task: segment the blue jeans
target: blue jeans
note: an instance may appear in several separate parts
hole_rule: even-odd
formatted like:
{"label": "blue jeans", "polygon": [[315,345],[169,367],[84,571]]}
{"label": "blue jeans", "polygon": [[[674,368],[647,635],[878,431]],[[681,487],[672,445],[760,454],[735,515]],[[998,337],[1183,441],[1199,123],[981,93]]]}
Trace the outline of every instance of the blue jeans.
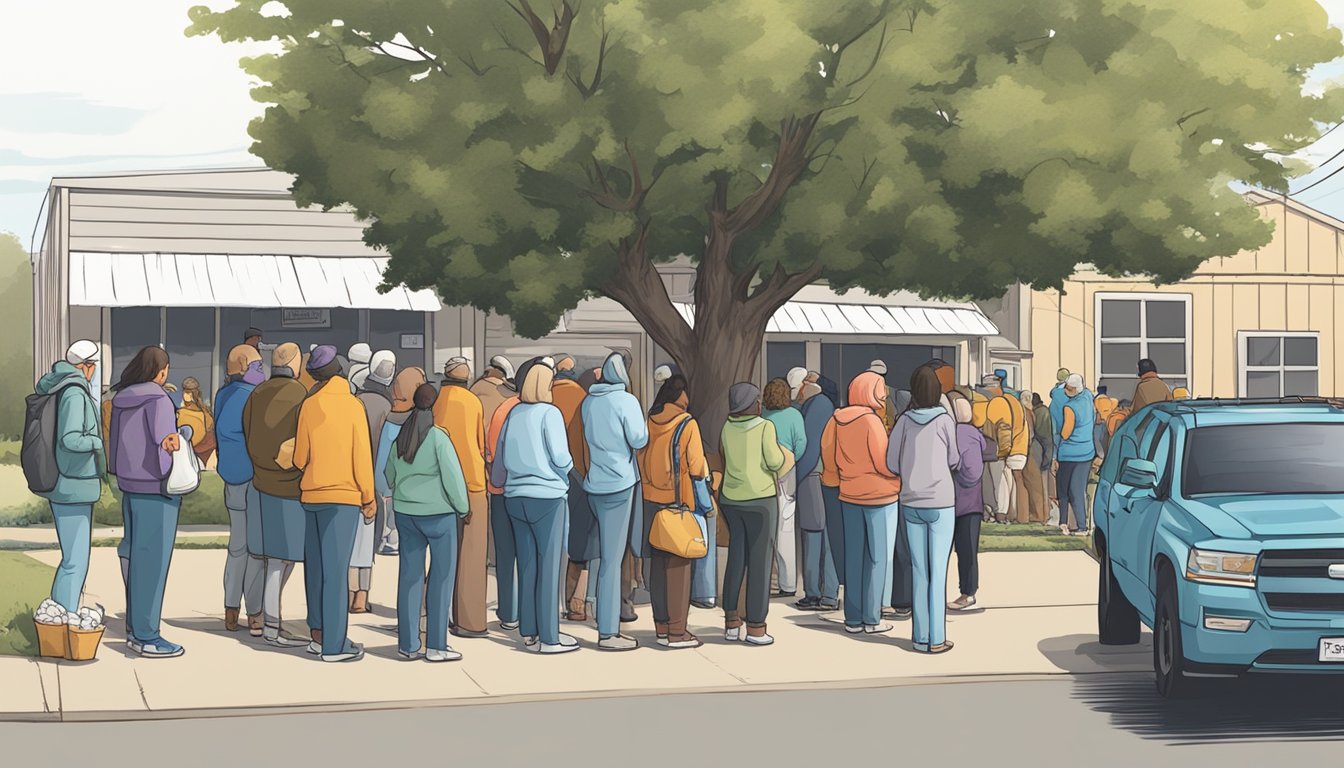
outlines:
{"label": "blue jeans", "polygon": [[802,567],[805,597],[817,598],[834,602],[838,594],[838,579],[830,545],[827,539],[827,531],[802,531],[803,562]]}
{"label": "blue jeans", "polygon": [[357,527],[364,523],[358,506],[353,505],[303,503],[308,520],[305,538],[305,583],[308,602],[308,623],[310,628],[322,630],[322,654],[331,655],[343,652],[347,646],[348,612],[348,568],[353,551]]}
{"label": "blue jeans", "polygon": [[513,531],[506,508],[505,496],[492,494],[489,498],[490,511],[489,515],[491,531],[494,543],[497,596],[496,616],[501,622],[514,623],[519,621],[518,608],[517,567],[516,546]]}
{"label": "blue jeans", "polygon": [[68,611],[77,611],[89,568],[93,504],[62,504],[51,501],[50,505],[62,554],[51,588],[51,598]]}
{"label": "blue jeans", "polygon": [[717,519],[712,517],[705,520],[707,551],[706,556],[693,561],[691,599],[704,602],[713,602],[717,600]]}
{"label": "blue jeans", "polygon": [[147,494],[123,493],[123,513],[125,517],[124,543],[129,561],[127,589],[127,612],[128,636],[144,643],[161,639],[160,628],[162,606],[178,521],[181,498]]}
{"label": "blue jeans", "polygon": [[916,508],[902,506],[905,536],[908,541],[913,573],[913,641],[916,649],[922,651],[945,642],[946,585],[948,568],[955,525],[954,508]]}
{"label": "blue jeans", "polygon": [[846,551],[843,506],[839,498],[839,487],[822,486],[822,495],[825,511],[826,532],[834,568],[838,578],[838,583],[843,586],[846,582]]}
{"label": "blue jeans", "polygon": [[881,605],[886,606],[893,605],[894,570],[898,563],[899,558],[897,552],[898,534],[901,528],[899,504],[891,504],[886,509],[886,535],[885,550],[887,554],[885,570],[884,587]]}
{"label": "blue jeans", "polygon": [[[563,521],[566,513],[566,498],[550,499],[537,499],[521,497],[506,497],[505,501],[517,549],[519,583],[520,633],[525,637],[538,637],[541,643],[550,645],[559,644],[560,563],[562,548]],[[618,556],[615,561],[618,569],[620,561]]]}
{"label": "blue jeans", "polygon": [[1071,461],[1060,461],[1057,474],[1057,495],[1059,502],[1059,525],[1068,525],[1070,505],[1072,506],[1075,524],[1072,530],[1081,531],[1088,529],[1088,517],[1086,499],[1086,494],[1091,464],[1091,460],[1075,462]]}
{"label": "blue jeans", "polygon": [[886,530],[889,510],[896,505],[864,506],[844,502],[843,506],[845,545],[846,588],[844,598],[845,623],[849,626],[880,625],[884,581],[891,582],[887,577],[887,562],[891,556],[891,551],[887,546],[888,535]]}
{"label": "blue jeans", "polygon": [[[398,594],[397,607],[399,650],[409,654],[420,650],[419,608],[424,604],[426,612],[426,646],[432,650],[446,650],[452,598],[454,591],[458,554],[459,516],[452,514],[418,516],[394,513],[396,526],[400,539]],[[425,571],[427,551],[429,556],[428,578]]]}
{"label": "blue jeans", "polygon": [[[623,556],[629,539],[634,492],[632,488],[609,494],[589,494],[588,500],[597,522],[599,541],[596,600],[598,634],[600,638],[613,637],[620,634],[621,594],[621,568]],[[590,582],[594,575],[590,572]]]}

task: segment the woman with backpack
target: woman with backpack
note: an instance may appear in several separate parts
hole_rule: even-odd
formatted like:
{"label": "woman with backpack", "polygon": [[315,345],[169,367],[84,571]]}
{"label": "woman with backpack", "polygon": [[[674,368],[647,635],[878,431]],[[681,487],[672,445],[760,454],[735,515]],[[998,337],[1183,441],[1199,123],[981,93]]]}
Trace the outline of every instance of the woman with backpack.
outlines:
{"label": "woman with backpack", "polygon": [[131,650],[146,658],[182,656],[184,648],[163,638],[160,633],[161,612],[182,497],[167,495],[167,482],[173,466],[173,455],[181,446],[173,403],[165,388],[170,362],[168,353],[156,345],[141,349],[126,366],[113,392],[109,465],[121,492],[125,529],[119,552],[123,560],[127,591],[127,641]]}

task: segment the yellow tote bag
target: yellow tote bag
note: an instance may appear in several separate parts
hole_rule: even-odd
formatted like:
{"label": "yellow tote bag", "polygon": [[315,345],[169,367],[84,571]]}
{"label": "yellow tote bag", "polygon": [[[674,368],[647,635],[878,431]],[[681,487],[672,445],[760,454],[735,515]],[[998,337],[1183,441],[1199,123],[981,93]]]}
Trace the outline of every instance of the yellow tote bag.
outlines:
{"label": "yellow tote bag", "polygon": [[691,417],[687,416],[677,427],[672,437],[672,474],[675,497],[672,505],[661,508],[654,516],[649,533],[650,547],[688,559],[698,559],[706,556],[708,552],[706,539],[693,511],[682,503],[680,495],[680,466],[679,443],[684,427]]}

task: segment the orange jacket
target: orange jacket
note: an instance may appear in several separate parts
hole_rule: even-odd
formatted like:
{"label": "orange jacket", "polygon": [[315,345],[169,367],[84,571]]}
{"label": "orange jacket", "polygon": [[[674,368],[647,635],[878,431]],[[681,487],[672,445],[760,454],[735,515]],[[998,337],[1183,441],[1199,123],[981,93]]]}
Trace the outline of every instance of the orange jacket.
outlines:
{"label": "orange jacket", "polygon": [[848,398],[849,406],[839,410],[827,425],[822,436],[822,462],[824,467],[834,467],[839,477],[840,499],[845,502],[866,506],[878,506],[894,503],[899,499],[900,479],[888,467],[886,461],[889,436],[884,429],[881,415],[886,387],[879,375],[868,372],[857,376],[850,385]]}
{"label": "orange jacket", "polygon": [[583,387],[575,381],[564,379],[556,379],[551,390],[553,403],[561,412],[566,428],[568,446],[574,462],[575,471],[582,477],[586,477],[589,460],[581,415],[581,405],[587,394]]}
{"label": "orange jacket", "polygon": [[446,385],[440,392],[433,406],[434,423],[448,433],[463,472],[468,492],[479,493],[486,490],[484,463],[484,448],[485,434],[482,403],[478,397],[468,389],[462,386]]}
{"label": "orange jacket", "polygon": [[[520,398],[516,395],[504,400],[494,411],[486,435],[484,458],[487,466],[493,463],[504,423],[511,409],[520,403]],[[488,492],[493,495],[503,495],[503,489],[495,486],[489,482],[490,473],[487,471],[486,475]]]}
{"label": "orange jacket", "polygon": [[[664,405],[662,411],[648,419],[649,440],[646,446],[637,453],[642,484],[643,498],[647,501],[660,504],[671,504],[677,496],[672,483],[672,439],[678,425],[685,418],[686,410],[673,403]],[[694,506],[694,491],[691,478],[708,478],[709,471],[699,427],[695,419],[691,418],[683,429],[679,444],[680,468],[679,478],[681,503],[689,507]]]}

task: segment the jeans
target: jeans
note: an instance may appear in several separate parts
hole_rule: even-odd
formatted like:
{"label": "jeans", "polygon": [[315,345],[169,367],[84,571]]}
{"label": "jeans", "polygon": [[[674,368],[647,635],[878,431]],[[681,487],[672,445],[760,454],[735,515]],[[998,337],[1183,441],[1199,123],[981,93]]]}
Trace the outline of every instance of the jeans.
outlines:
{"label": "jeans", "polygon": [[51,598],[67,610],[73,612],[77,611],[89,569],[93,504],[65,504],[50,502],[51,508],[62,556],[56,571],[51,590]]}
{"label": "jeans", "polygon": [[[420,650],[420,607],[424,605],[426,613],[425,645],[432,650],[447,650],[448,628],[458,557],[459,517],[454,514],[419,516],[394,513],[400,546],[397,609],[399,651],[409,654]],[[428,578],[425,569],[427,552],[429,557]]]}
{"label": "jeans", "polygon": [[776,544],[774,556],[779,590],[784,593],[795,592],[797,587],[797,536],[796,531],[797,493],[796,470],[792,470],[777,481],[777,495],[779,510],[776,534]]}
{"label": "jeans", "polygon": [[[567,498],[537,499],[521,497],[506,497],[505,501],[517,548],[520,633],[525,637],[537,637],[542,644],[551,645],[559,644],[560,565]],[[618,567],[620,560],[619,555],[614,561]]]}
{"label": "jeans", "polygon": [[160,626],[162,607],[178,521],[181,498],[149,494],[123,493],[123,512],[125,516],[125,541],[129,564],[127,587],[127,635],[142,643],[161,639]]}
{"label": "jeans", "polygon": [[845,624],[849,626],[875,626],[880,623],[884,586],[890,587],[887,568],[893,551],[885,545],[888,540],[887,527],[891,509],[897,505],[864,506],[845,502],[843,508],[845,535],[845,547],[846,587],[844,595]]}
{"label": "jeans", "polygon": [[1062,526],[1068,524],[1070,506],[1072,506],[1075,524],[1073,530],[1082,531],[1088,528],[1088,518],[1085,498],[1091,461],[1060,461],[1057,476],[1057,494],[1059,501],[1059,521]]}
{"label": "jeans", "polygon": [[846,582],[846,551],[843,506],[839,498],[839,487],[822,486],[822,496],[824,503],[827,538],[839,584],[843,586]]}
{"label": "jeans", "polygon": [[[229,540],[223,577],[224,607],[237,609],[245,605],[248,616],[261,613],[263,608],[264,562],[260,557],[262,548],[249,546],[250,540],[254,543],[261,541],[261,530],[252,530],[254,522],[260,523],[260,496],[250,482],[236,485],[226,485],[225,504],[229,519]],[[258,556],[249,556],[252,551]]]}
{"label": "jeans", "polygon": [[778,510],[775,496],[762,499],[741,502],[724,500],[721,504],[721,510],[729,530],[730,541],[723,590],[722,601],[727,626],[740,626],[739,604],[744,580],[746,584],[746,622],[749,627],[765,627],[769,607],[771,559],[774,552]]}
{"label": "jeans", "polygon": [[924,651],[945,642],[946,589],[947,571],[954,531],[954,508],[915,508],[902,506],[905,537],[908,541],[913,571],[913,642],[916,650]]}
{"label": "jeans", "polygon": [[974,597],[978,590],[978,549],[981,526],[983,516],[979,514],[967,514],[955,517],[953,544],[957,556],[960,594]]}
{"label": "jeans", "polygon": [[496,616],[501,622],[514,623],[519,621],[518,608],[517,563],[516,547],[513,531],[506,508],[505,496],[492,494],[489,498],[489,510],[490,526],[493,543],[497,590]]}
{"label": "jeans", "polygon": [[[621,596],[621,561],[629,541],[634,490],[633,486],[629,489],[609,494],[588,494],[588,502],[597,521],[599,541],[599,553],[597,575],[597,626],[600,639],[620,635]],[[588,579],[594,579],[591,571]]]}
{"label": "jeans", "polygon": [[309,627],[322,630],[322,654],[333,655],[346,651],[349,603],[346,586],[348,569],[357,529],[365,521],[356,505],[304,503],[307,516],[307,529],[305,537],[305,579],[308,597]]}
{"label": "jeans", "polygon": [[905,605],[896,589],[897,583],[902,581],[908,559],[899,543],[900,520],[899,503],[884,506],[886,512],[885,535],[885,568],[881,606]]}
{"label": "jeans", "polygon": [[711,517],[706,519],[706,533],[707,553],[705,557],[692,561],[692,582],[690,599],[703,602],[713,602],[717,600],[717,520]]}
{"label": "jeans", "polygon": [[838,578],[826,531],[802,531],[803,559],[802,570],[805,596],[833,602],[838,598]]}

